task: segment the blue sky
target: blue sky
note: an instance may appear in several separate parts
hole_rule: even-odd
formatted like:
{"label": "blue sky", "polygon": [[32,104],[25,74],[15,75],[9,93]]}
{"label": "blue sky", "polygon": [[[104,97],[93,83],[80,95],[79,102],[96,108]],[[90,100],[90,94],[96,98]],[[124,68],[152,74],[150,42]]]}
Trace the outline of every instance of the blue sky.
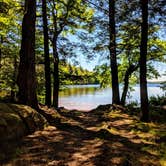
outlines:
{"label": "blue sky", "polygon": [[[79,63],[79,65],[83,67],[83,68],[88,70],[91,71],[93,70],[96,65],[101,65],[102,63],[102,59],[98,57],[100,57],[100,55],[98,55],[92,60],[87,59],[86,56],[87,55],[84,55],[80,52],[78,52],[76,51],[78,55],[77,59]],[[166,74],[166,67],[166,63],[162,63],[156,62],[154,64],[155,69],[157,69],[159,73],[162,76],[157,79],[153,79],[151,80],[158,81],[156,80],[162,81],[166,81],[166,75],[165,76],[163,74],[165,73]],[[163,28],[160,32],[159,30],[159,38],[163,40],[165,40],[165,38],[164,38],[166,34],[165,32],[165,28],[163,31]],[[73,41],[74,42],[79,41],[79,39],[74,35],[69,35],[69,40]],[[70,59],[69,61],[71,62]]]}
{"label": "blue sky", "polygon": [[[157,79],[151,79],[154,81],[166,81],[166,63],[163,63],[155,62],[154,67],[155,65],[155,67],[158,71],[161,76],[162,77],[160,77]],[[165,72],[165,76],[164,74]]]}
{"label": "blue sky", "polygon": [[[100,61],[98,57],[97,57],[92,60],[88,60],[84,57],[86,56],[80,55],[79,58],[80,65],[85,69],[87,69],[91,71],[92,71],[95,66],[100,64]],[[151,81],[166,81],[166,74],[165,76],[162,74],[166,73],[166,63],[163,63],[155,62],[154,66],[158,71],[161,76],[162,77],[160,77],[157,79],[153,78],[155,79],[151,79]]]}

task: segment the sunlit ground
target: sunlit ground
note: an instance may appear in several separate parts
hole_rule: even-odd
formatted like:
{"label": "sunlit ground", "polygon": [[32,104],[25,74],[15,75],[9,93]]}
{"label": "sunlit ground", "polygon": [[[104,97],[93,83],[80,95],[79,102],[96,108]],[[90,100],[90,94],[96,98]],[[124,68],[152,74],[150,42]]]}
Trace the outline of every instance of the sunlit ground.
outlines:
{"label": "sunlit ground", "polygon": [[[139,122],[137,117],[132,115],[132,116],[121,111],[114,111],[110,112],[108,109],[104,111],[99,110],[88,113],[61,110],[61,126],[49,126],[42,131],[38,131],[33,134],[28,136],[23,140],[22,145],[17,151],[17,157],[9,162],[8,165],[38,165],[42,166],[47,165],[51,166],[57,165],[80,166],[91,166],[95,165],[102,166],[122,165],[143,166],[160,166],[158,165],[166,166],[166,127],[165,123],[145,123]],[[54,110],[49,110],[49,112],[57,116]]]}

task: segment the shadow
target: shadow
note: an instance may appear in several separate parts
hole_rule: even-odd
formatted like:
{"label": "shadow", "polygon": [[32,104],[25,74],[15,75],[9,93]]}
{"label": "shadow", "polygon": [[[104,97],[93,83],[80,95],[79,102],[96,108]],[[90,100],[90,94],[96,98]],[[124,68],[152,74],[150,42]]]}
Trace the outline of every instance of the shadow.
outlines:
{"label": "shadow", "polygon": [[[129,139],[118,134],[114,134],[105,129],[100,129],[97,131],[87,129],[86,121],[91,119],[91,126],[97,125],[102,122],[97,120],[97,115],[88,113],[81,117],[82,114],[74,114],[74,117],[74,119],[85,125],[80,126],[65,122],[61,122],[60,118],[56,118],[46,112],[39,110],[47,119],[52,126],[49,126],[42,131],[38,131],[24,138],[21,142],[20,148],[18,153],[13,160],[3,162],[3,165],[22,166],[36,165],[45,166],[45,165],[60,166],[71,165],[82,166],[86,165],[89,166],[93,165],[98,166],[106,166],[113,165],[126,166],[155,165],[159,165],[158,161],[158,157],[154,154],[148,152],[142,151],[142,147],[150,146],[148,143],[139,142],[137,143],[133,142]],[[64,116],[69,118],[73,118],[73,116],[68,115],[68,113],[65,113]],[[114,120],[119,120],[118,118],[114,118]],[[104,114],[102,114],[102,115],[104,119]],[[126,125],[122,127],[127,127]],[[96,118],[95,120],[92,118]]]}
{"label": "shadow", "polygon": [[79,112],[76,110],[68,110],[62,111],[65,109],[59,109],[57,110],[60,115],[65,117],[68,118],[72,119],[79,122],[82,122],[83,118],[79,117],[78,114],[80,114],[80,116],[84,116],[84,114],[80,112]]}
{"label": "shadow", "polygon": [[110,120],[110,119],[104,116],[104,113],[107,111],[98,111],[98,112],[94,110],[93,110],[89,112],[82,112],[75,110],[70,110],[60,109],[58,110],[57,110],[60,115],[67,118],[71,119],[79,123],[79,125],[86,127],[90,127],[92,126],[94,127],[99,125],[103,122],[106,122]]}
{"label": "shadow", "polygon": [[145,155],[150,158],[156,157],[151,154],[144,152],[143,154],[140,147],[145,146],[141,143],[139,144],[133,143],[127,139],[120,136],[111,134],[106,130],[102,129],[96,132],[84,129],[80,127],[67,124],[61,124],[61,127],[58,126],[58,130],[56,127],[49,127],[42,131],[35,132],[35,133],[26,137],[22,142],[20,153],[15,160],[11,161],[12,165],[44,165],[77,165],[99,165],[97,166],[103,165],[107,166],[108,165],[123,165],[131,163],[127,160],[130,159],[132,162],[136,160],[136,155],[138,160],[139,165],[142,165],[138,158],[145,156]]}

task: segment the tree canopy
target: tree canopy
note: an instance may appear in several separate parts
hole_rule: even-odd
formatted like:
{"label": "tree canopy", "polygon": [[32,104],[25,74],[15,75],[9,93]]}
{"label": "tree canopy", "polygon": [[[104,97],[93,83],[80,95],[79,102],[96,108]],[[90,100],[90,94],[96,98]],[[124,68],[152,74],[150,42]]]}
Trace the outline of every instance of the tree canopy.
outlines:
{"label": "tree canopy", "polygon": [[[139,83],[140,71],[140,51],[141,42],[144,38],[144,35],[141,36],[141,26],[143,23],[141,4],[139,0],[135,1],[107,1],[99,0],[95,1],[85,0],[63,0],[59,1],[55,0],[44,0],[35,2],[36,8],[35,15],[35,41],[31,41],[35,47],[34,57],[27,61],[27,67],[30,63],[35,64],[32,74],[36,69],[36,77],[34,73],[34,80],[37,79],[37,84],[33,91],[37,91],[38,100],[44,102],[48,105],[58,107],[59,90],[63,89],[63,86],[70,84],[100,84],[100,87],[113,86],[112,90],[113,96],[112,103],[125,105],[127,95],[134,84]],[[17,100],[20,90],[17,81],[18,75],[26,72],[21,72],[19,68],[22,56],[26,59],[23,55],[19,57],[22,46],[25,42],[24,38],[23,31],[28,29],[29,24],[25,25],[25,29],[21,23],[28,10],[27,4],[32,2],[29,0],[23,1],[2,0],[0,3],[0,69],[0,86],[3,96],[10,96],[12,101]],[[148,2],[148,14],[147,47],[146,66],[147,72],[146,77],[149,79],[160,77],[161,73],[155,68],[155,63],[160,62],[165,63],[166,46],[166,42],[162,36],[165,31],[165,4],[163,0],[158,1],[155,0]],[[100,62],[96,66],[93,71],[89,71],[84,67],[80,61],[81,56],[85,58],[90,62],[94,60],[98,57]],[[123,90],[118,96],[118,84],[123,86]],[[32,30],[32,24],[31,26],[29,30]],[[28,39],[30,41],[32,34]],[[32,19],[28,16],[29,21]],[[25,34],[29,32],[28,30]]]}

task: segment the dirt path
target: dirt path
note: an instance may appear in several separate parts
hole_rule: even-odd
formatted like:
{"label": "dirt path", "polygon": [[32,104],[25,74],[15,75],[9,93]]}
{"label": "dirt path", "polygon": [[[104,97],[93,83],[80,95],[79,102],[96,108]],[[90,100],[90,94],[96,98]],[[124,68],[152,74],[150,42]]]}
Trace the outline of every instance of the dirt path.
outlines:
{"label": "dirt path", "polygon": [[[3,165],[12,166],[83,166],[144,166],[159,166],[159,155],[152,151],[148,151],[148,147],[156,148],[158,146],[154,142],[156,136],[152,135],[148,132],[144,131],[140,131],[139,133],[135,133],[134,129],[138,128],[137,119],[130,116],[124,113],[115,111],[117,112],[108,113],[108,111],[93,111],[89,113],[82,113],[75,111],[66,111],[64,110],[60,112],[62,120],[61,119],[60,125],[55,125],[49,126],[42,131],[38,131],[24,138],[18,150],[17,155],[15,159]],[[55,114],[53,110],[49,110],[51,114]]]}

